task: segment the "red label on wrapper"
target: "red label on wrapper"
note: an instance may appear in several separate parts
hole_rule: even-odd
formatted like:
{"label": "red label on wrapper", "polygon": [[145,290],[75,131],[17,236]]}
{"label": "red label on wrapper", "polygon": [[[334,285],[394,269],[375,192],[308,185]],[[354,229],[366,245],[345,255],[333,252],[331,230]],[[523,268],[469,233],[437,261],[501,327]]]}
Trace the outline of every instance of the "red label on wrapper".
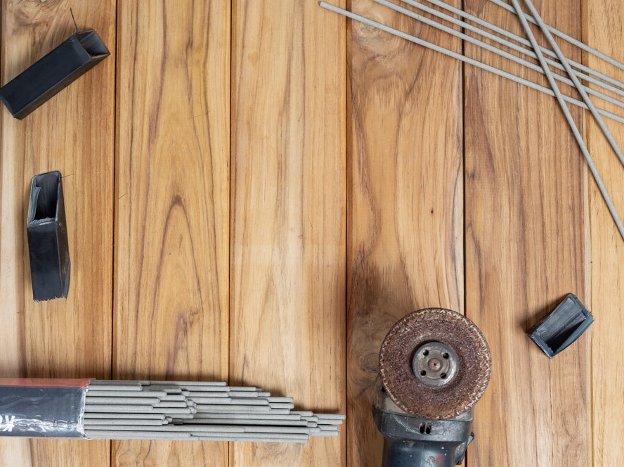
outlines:
{"label": "red label on wrapper", "polygon": [[9,387],[25,386],[28,387],[47,387],[70,388],[83,388],[89,385],[92,379],[67,379],[23,378],[0,378],[0,386]]}

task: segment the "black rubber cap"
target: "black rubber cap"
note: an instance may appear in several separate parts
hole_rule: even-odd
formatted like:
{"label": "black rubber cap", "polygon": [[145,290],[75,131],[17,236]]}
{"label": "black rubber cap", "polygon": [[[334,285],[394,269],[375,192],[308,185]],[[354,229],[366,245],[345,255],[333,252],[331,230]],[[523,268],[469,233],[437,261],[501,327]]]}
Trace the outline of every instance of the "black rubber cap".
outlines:
{"label": "black rubber cap", "polygon": [[70,277],[70,262],[62,185],[60,172],[56,171],[35,176],[32,180],[28,215],[27,220],[27,229],[33,296],[34,301],[44,301],[68,296]]}
{"label": "black rubber cap", "polygon": [[556,307],[554,311],[532,329],[529,334],[531,338],[550,359],[562,351],[578,339],[593,322],[593,317],[591,314],[574,294],[568,294],[560,304]]}
{"label": "black rubber cap", "polygon": [[22,119],[61,90],[105,58],[110,54],[104,43],[94,30],[89,30],[74,34],[61,44],[2,87],[0,91],[0,99],[15,118]]}

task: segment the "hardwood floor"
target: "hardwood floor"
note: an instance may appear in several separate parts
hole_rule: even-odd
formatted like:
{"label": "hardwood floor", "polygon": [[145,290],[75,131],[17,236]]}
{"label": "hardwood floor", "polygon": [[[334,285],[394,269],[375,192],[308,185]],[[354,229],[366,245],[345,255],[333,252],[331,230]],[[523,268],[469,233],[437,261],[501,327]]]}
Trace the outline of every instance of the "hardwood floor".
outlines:
{"label": "hardwood floor", "polygon": [[[276,393],[292,395],[304,407],[319,410],[345,410],[345,236],[346,209],[345,188],[345,57],[344,22],[339,18],[325,15],[315,2],[299,2],[239,0],[233,9],[232,165],[230,378],[238,384],[266,387]],[[302,446],[235,444],[230,446],[230,465],[243,466],[339,465],[344,459],[345,432],[338,438],[327,438]]]}
{"label": "hardwood floor", "polygon": [[[624,454],[620,439],[624,429],[624,363],[620,343],[624,325],[624,246],[554,99],[323,10],[315,0],[106,1],[1,1],[0,72],[3,84],[72,33],[71,7],[80,28],[95,28],[111,51],[111,56],[21,122],[2,109],[0,116],[0,297],[0,376],[186,379],[225,380],[292,396],[302,409],[348,413],[340,437],[315,439],[305,446],[241,443],[121,442],[0,439],[0,466],[209,466],[380,465],[382,441],[370,416],[370,390],[376,379],[379,342],[397,319],[418,307],[443,306],[463,312],[481,327],[492,348],[493,379],[475,414],[475,443],[470,447],[466,466],[618,466]],[[51,170],[62,171],[72,265],[70,298],[44,303],[32,302],[25,230],[27,192],[31,176]],[[624,7],[619,0],[533,0],[547,22],[624,62]],[[568,292],[575,292],[593,312],[596,322],[580,342],[549,361],[524,334]],[[332,1],[438,44],[544,83],[538,75],[366,0]],[[577,109],[574,114],[620,211],[624,212],[623,169],[593,121]],[[486,0],[445,1],[520,34],[517,18]],[[624,81],[624,72],[566,44],[567,56]],[[609,123],[617,140],[624,145],[624,126]]]}
{"label": "hardwood floor", "polygon": [[[581,154],[553,99],[493,76],[485,76],[478,70],[466,68],[464,93],[466,124],[465,154],[466,172],[466,311],[488,337],[494,356],[493,375],[489,389],[475,412],[476,431],[484,433],[470,452],[468,465],[518,465],[524,459],[525,465],[584,466],[591,464],[591,441],[580,426],[590,426],[591,379],[588,355],[590,338],[582,339],[574,346],[550,362],[524,333],[568,292],[573,291],[586,303],[585,279],[586,173]],[[581,25],[579,1],[571,0],[563,2],[541,2],[536,5],[550,24],[575,36],[580,36]],[[514,15],[486,1],[467,2],[467,10],[489,21],[513,29],[518,21]],[[466,46],[466,55],[501,63],[470,46]],[[579,50],[567,46],[564,50],[568,57],[580,60]],[[574,109],[574,115],[578,122],[581,112]],[[515,65],[510,71],[521,72]],[[534,80],[536,73],[526,75]]]}

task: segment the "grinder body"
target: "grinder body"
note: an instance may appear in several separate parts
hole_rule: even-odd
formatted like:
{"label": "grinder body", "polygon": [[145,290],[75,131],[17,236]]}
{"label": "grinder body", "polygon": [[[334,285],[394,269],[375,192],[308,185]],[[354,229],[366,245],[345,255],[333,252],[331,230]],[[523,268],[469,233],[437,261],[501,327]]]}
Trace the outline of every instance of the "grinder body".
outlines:
{"label": "grinder body", "polygon": [[458,417],[446,420],[427,420],[404,412],[395,405],[382,391],[380,398],[381,404],[373,404],[373,414],[378,430],[384,435],[383,467],[390,467],[449,467],[459,464],[463,461],[468,445],[473,441],[472,424],[473,420],[472,409]]}

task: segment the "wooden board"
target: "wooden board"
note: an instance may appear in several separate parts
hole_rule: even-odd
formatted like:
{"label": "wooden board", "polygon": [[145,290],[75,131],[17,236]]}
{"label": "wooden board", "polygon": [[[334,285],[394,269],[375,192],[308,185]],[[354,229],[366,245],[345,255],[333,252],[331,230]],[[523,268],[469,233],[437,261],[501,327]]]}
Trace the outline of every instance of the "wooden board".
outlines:
{"label": "wooden board", "polygon": [[[592,330],[591,364],[592,372],[592,425],[593,461],[595,466],[605,466],[618,465],[624,456],[624,450],[620,434],[624,432],[624,406],[621,399],[624,392],[624,357],[621,350],[624,325],[624,245],[597,188],[590,181],[589,200],[589,225],[591,233],[591,307],[596,320]],[[624,53],[619,45],[624,37],[624,5],[617,0],[603,1],[590,0],[585,3],[584,14],[584,41],[620,61],[624,61]],[[624,190],[621,183],[624,170],[596,124],[592,122],[587,127],[588,140],[600,172],[621,215],[624,211]],[[622,77],[624,73],[587,53],[586,64],[614,76]],[[619,145],[624,145],[624,126],[610,123],[609,127]]]}
{"label": "wooden board", "polygon": [[[475,443],[470,447],[467,466],[617,466],[624,455],[619,436],[624,429],[621,335],[624,324],[624,246],[553,99],[322,10],[315,0],[293,2],[274,0],[149,1],[22,2],[2,0],[0,73],[3,84],[73,32],[69,5],[81,27],[95,27],[114,54],[22,122],[2,110],[0,121],[0,334],[5,350],[0,356],[0,376],[134,378],[226,380],[294,397],[298,408],[348,413],[348,420],[337,439],[314,439],[306,446],[240,443],[104,442],[0,439],[0,464],[25,466],[186,465],[361,465],[380,466],[381,442],[369,410],[381,340],[395,320],[418,307],[443,306],[464,312],[482,328],[493,350],[493,381],[475,412]],[[28,187],[32,175],[54,169],[63,172],[73,271],[69,299],[40,304],[32,303],[25,226]],[[624,6],[617,0],[533,0],[548,22],[623,61]],[[549,362],[524,334],[568,292],[576,292],[597,318],[588,335]],[[592,120],[574,110],[617,205],[624,211],[623,169]],[[333,2],[460,52],[460,42],[366,0]],[[466,10],[521,34],[517,18],[484,0],[463,0]],[[622,80],[624,72],[565,45],[570,56]],[[516,73],[520,68],[465,44],[465,53]],[[609,124],[619,142],[624,145],[624,126]],[[524,76],[545,83],[536,73],[523,72]]]}
{"label": "wooden board", "polygon": [[[349,138],[348,319],[348,409],[349,465],[381,466],[382,440],[372,420],[370,394],[377,375],[377,360],[382,339],[396,320],[415,309],[440,306],[463,311],[463,199],[461,65],[455,61],[370,28],[352,23],[348,40],[349,73],[350,83],[348,134]],[[353,10],[459,51],[459,41],[415,23],[371,2],[353,1]]]}
{"label": "wooden board", "polygon": [[[14,119],[2,108],[0,169],[1,173],[0,260],[0,337],[3,343],[3,351],[0,356],[0,375],[6,377],[24,376],[39,377],[73,377],[87,375],[105,378],[110,376],[111,357],[113,196],[114,162],[114,81],[115,54],[22,121]],[[58,169],[62,174],[69,245],[72,263],[69,299],[38,303],[33,302],[25,227],[30,180],[34,175]],[[4,0],[2,4],[2,48],[1,55],[2,83],[7,82],[48,52],[74,32],[68,1],[52,2],[40,5]],[[89,445],[75,441],[1,440],[0,445],[0,465],[101,466],[109,464],[109,442],[96,442]],[[95,28],[113,53],[115,49],[115,1],[89,1],[72,6],[79,26]]]}
{"label": "wooden board", "polygon": [[[234,39],[233,45],[232,212],[232,251],[230,376],[233,383],[262,387],[273,392],[294,397],[298,406],[319,411],[345,411],[345,287],[345,224],[346,220],[345,117],[345,21],[319,8],[315,0],[297,2],[237,0],[233,11]],[[304,446],[233,444],[229,464],[237,466],[341,465],[345,463],[345,431],[339,438],[316,439]]]}
{"label": "wooden board", "polygon": [[[467,66],[465,70],[466,290],[466,311],[488,338],[493,356],[493,376],[488,390],[475,411],[476,442],[469,451],[469,466],[520,465],[551,466],[586,466],[591,464],[591,440],[585,428],[591,426],[590,340],[587,336],[551,361],[527,338],[525,332],[550,311],[566,293],[573,292],[585,301],[586,255],[586,170],[575,141],[554,99]],[[580,37],[580,3],[575,0],[534,2],[546,22],[574,36]],[[487,1],[469,0],[465,6],[467,10],[501,26],[518,31],[518,18]],[[496,64],[502,62],[466,44],[465,54]],[[581,58],[577,50],[564,46],[564,52],[577,60]],[[581,113],[573,110],[578,122]]]}
{"label": "wooden board", "polygon": [[[118,118],[116,241],[114,378],[226,380],[228,375],[229,186],[229,95],[230,3],[224,0],[205,2],[135,1],[121,2],[118,17],[119,55],[117,85]],[[119,465],[220,465],[227,462],[227,443],[120,442],[114,444],[114,461]]]}

